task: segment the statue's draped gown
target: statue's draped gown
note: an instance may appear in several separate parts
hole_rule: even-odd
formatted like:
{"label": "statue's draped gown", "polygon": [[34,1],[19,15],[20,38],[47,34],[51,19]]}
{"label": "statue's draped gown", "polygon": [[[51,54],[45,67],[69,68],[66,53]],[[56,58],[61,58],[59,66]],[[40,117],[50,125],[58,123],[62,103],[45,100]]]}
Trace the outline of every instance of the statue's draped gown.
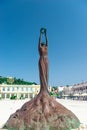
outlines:
{"label": "statue's draped gown", "polygon": [[39,71],[40,79],[41,91],[43,91],[43,90],[48,92],[48,45],[47,44],[43,44],[39,43],[39,52],[40,56],[39,63]]}

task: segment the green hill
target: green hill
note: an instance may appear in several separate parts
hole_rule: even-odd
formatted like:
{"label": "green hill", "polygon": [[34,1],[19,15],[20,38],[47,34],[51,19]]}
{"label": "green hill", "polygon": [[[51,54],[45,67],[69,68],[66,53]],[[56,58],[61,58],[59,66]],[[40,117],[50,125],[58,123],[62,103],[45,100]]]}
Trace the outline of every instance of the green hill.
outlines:
{"label": "green hill", "polygon": [[31,82],[25,81],[24,80],[19,78],[18,80],[16,77],[12,78],[10,77],[8,78],[0,76],[0,84],[4,83],[7,84],[12,84],[25,85],[30,85],[35,84],[36,86],[36,83],[35,82]]}

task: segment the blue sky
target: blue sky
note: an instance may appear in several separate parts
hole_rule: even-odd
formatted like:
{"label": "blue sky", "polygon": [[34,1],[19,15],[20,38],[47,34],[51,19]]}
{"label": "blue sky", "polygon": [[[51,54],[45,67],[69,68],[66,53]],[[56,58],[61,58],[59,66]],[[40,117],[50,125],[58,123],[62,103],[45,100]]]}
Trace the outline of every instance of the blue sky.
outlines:
{"label": "blue sky", "polygon": [[49,44],[49,50],[48,54],[49,60],[49,84],[52,85],[67,85],[67,84],[71,85],[75,83],[79,83],[83,81],[87,81],[87,1],[85,0],[43,0],[45,1],[37,0],[7,0],[9,1],[4,0],[0,0],[0,75],[3,76],[11,76],[19,78],[22,78],[27,81],[34,81],[39,84],[38,59],[39,61],[38,47],[39,31],[41,27],[45,27],[47,28],[47,32]]}

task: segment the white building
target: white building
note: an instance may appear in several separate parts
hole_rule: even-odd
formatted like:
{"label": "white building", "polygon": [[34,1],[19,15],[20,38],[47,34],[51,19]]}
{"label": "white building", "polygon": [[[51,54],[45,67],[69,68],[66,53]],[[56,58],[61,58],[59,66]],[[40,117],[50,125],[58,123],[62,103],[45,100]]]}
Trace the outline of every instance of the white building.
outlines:
{"label": "white building", "polygon": [[63,91],[64,87],[65,86],[59,86],[57,87],[58,91],[59,92]]}
{"label": "white building", "polygon": [[34,95],[37,95],[39,93],[40,89],[40,85],[13,85],[1,84],[0,87],[0,96],[1,100],[3,98],[14,98],[14,97],[18,99],[25,98],[32,98],[36,96]]}
{"label": "white building", "polygon": [[78,99],[87,100],[87,82],[81,82],[83,83],[75,84],[74,83],[72,90],[74,97]]}

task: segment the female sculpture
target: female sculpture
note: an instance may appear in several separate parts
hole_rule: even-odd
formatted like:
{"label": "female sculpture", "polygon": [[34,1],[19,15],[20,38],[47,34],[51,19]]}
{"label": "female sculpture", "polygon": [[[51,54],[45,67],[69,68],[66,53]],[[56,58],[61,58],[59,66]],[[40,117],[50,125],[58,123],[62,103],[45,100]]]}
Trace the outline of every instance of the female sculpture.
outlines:
{"label": "female sculpture", "polygon": [[[41,90],[39,91],[44,91],[48,92],[48,42],[46,34],[46,29],[42,28],[40,30],[39,44],[38,47],[40,56],[39,63],[39,72],[40,80]],[[44,35],[46,42],[47,43],[43,43],[42,40],[42,35]]]}

